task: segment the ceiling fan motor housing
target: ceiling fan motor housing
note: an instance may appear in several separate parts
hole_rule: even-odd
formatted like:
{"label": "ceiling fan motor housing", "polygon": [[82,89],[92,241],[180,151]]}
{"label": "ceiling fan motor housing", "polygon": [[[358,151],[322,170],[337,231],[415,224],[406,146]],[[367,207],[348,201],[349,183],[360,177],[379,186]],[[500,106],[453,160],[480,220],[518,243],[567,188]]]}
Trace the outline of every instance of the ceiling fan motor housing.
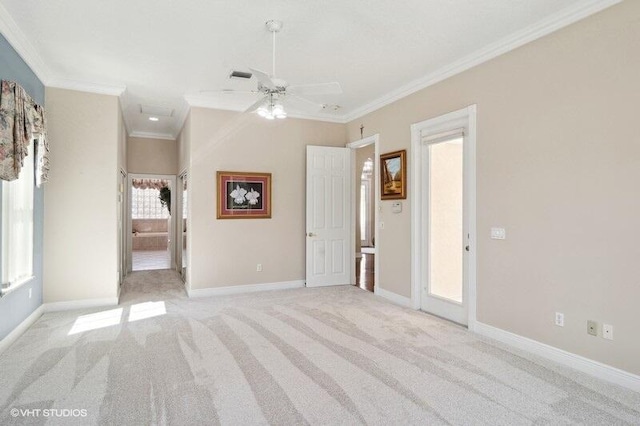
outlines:
{"label": "ceiling fan motor housing", "polygon": [[283,24],[282,21],[274,20],[270,20],[265,22],[265,24],[267,28],[270,32],[279,32],[282,28]]}

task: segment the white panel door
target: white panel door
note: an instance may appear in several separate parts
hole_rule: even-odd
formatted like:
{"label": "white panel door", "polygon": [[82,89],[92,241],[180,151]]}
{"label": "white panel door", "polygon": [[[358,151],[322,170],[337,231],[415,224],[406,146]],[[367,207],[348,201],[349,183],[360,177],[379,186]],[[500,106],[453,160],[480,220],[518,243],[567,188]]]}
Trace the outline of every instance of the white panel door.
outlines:
{"label": "white panel door", "polygon": [[351,224],[350,209],[351,150],[347,148],[340,148],[316,146],[307,146],[306,215],[306,285],[310,287],[350,284],[350,262],[351,258],[350,247]]}

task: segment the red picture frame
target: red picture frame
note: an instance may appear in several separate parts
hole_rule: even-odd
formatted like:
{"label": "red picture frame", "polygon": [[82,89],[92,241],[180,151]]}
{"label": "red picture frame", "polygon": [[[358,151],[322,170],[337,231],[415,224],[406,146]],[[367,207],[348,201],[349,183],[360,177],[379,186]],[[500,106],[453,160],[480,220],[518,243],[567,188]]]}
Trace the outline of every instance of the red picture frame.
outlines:
{"label": "red picture frame", "polygon": [[241,172],[217,171],[217,219],[246,219],[271,218],[271,173]]}

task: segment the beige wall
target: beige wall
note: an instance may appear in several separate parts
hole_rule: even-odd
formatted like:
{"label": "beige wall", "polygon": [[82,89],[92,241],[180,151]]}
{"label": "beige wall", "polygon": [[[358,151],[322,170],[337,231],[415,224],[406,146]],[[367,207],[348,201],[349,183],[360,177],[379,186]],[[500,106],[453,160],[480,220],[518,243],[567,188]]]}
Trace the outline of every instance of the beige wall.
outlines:
{"label": "beige wall", "polygon": [[51,160],[50,178],[45,191],[44,252],[44,303],[88,299],[116,298],[118,278],[117,215],[118,150],[120,110],[117,97],[59,89],[46,88],[46,106],[48,118],[48,132],[51,143]]}
{"label": "beige wall", "polygon": [[174,175],[178,173],[178,146],[175,140],[129,137],[128,140],[127,154],[128,172],[136,174],[161,174]]}
{"label": "beige wall", "polygon": [[[360,139],[359,128],[363,123],[368,134],[380,133],[381,152],[410,148],[410,125],[473,104],[477,104],[477,250],[478,321],[635,373],[640,374],[640,340],[636,329],[640,316],[636,305],[640,297],[637,244],[640,239],[638,183],[640,179],[640,148],[636,127],[640,81],[640,2],[625,2],[553,34],[387,106],[347,125],[350,140]],[[382,201],[382,215],[386,226],[380,233],[380,287],[410,297],[410,198],[401,214],[390,215],[390,202]],[[615,325],[614,342],[586,335],[587,318]],[[489,240],[490,226],[505,226],[508,238],[503,241]],[[553,324],[554,311],[564,312],[566,325],[562,328]]]}
{"label": "beige wall", "polygon": [[[194,230],[190,235],[189,255],[191,268],[189,277],[191,289],[249,284],[302,280],[305,276],[305,171],[306,145],[346,146],[344,125],[292,118],[270,122],[253,115],[199,108],[193,108],[190,115],[191,163],[189,179],[190,214],[188,227]],[[252,219],[216,220],[216,170],[263,172],[272,173],[272,219]],[[256,272],[256,263],[263,264],[263,272]]]}

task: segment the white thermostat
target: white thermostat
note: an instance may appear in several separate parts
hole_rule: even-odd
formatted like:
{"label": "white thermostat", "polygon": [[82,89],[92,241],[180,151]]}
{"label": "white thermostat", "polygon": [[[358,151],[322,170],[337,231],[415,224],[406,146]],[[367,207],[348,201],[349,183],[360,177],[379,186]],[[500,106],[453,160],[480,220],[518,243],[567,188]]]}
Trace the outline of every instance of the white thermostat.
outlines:
{"label": "white thermostat", "polygon": [[391,209],[392,213],[398,213],[402,212],[402,203],[400,202],[393,202],[391,206]]}

